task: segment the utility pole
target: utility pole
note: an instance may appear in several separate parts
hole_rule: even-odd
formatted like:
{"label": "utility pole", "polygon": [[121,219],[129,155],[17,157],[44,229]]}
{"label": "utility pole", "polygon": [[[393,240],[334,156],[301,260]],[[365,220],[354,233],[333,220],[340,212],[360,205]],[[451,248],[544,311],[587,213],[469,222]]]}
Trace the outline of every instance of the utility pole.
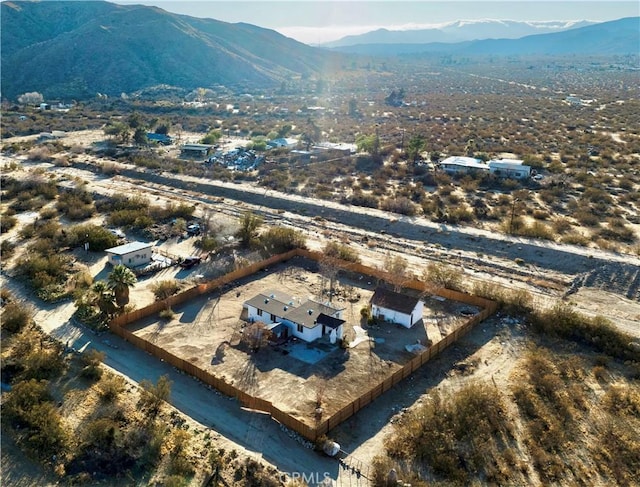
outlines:
{"label": "utility pole", "polygon": [[513,225],[515,213],[515,208],[517,203],[520,201],[519,198],[515,198],[512,204],[511,215],[509,229],[509,234],[513,234]]}

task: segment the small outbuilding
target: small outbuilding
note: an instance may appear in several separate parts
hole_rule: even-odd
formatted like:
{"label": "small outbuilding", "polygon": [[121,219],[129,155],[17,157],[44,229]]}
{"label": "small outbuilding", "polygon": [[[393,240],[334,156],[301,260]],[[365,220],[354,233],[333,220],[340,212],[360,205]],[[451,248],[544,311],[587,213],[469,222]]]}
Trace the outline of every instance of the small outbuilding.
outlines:
{"label": "small outbuilding", "polygon": [[185,144],[181,146],[181,156],[187,158],[195,158],[206,159],[214,147],[213,145],[207,144],[194,144]]}
{"label": "small outbuilding", "polygon": [[423,308],[424,304],[419,298],[395,292],[378,286],[371,299],[372,316],[382,320],[399,324],[407,328],[411,327],[423,318]]}
{"label": "small outbuilding", "polygon": [[108,256],[108,262],[114,266],[121,264],[131,268],[144,265],[150,262],[152,258],[152,250],[153,244],[135,241],[105,250]]}

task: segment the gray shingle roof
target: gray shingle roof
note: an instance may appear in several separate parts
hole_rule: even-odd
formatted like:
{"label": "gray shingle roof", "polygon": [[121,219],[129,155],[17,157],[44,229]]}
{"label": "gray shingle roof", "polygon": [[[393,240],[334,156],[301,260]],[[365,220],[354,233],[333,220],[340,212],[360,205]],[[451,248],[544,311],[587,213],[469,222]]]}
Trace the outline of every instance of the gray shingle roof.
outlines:
{"label": "gray shingle roof", "polygon": [[410,296],[379,287],[375,291],[371,299],[371,303],[377,306],[386,308],[406,314],[410,314],[418,303],[419,298]]}

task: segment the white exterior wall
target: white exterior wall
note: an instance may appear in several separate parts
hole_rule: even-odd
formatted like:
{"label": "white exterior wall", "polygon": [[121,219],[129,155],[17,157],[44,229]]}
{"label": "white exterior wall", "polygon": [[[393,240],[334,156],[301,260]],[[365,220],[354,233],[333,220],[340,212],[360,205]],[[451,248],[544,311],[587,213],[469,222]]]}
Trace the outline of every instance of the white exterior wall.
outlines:
{"label": "white exterior wall", "polygon": [[151,261],[151,256],[152,252],[151,248],[147,248],[140,250],[134,251],[130,253],[121,255],[117,255],[109,253],[108,256],[108,262],[113,265],[123,264],[128,267],[135,267],[147,264]]}
{"label": "white exterior wall", "polygon": [[383,318],[387,321],[399,324],[409,329],[413,324],[422,319],[424,303],[420,299],[411,314],[407,314],[394,310],[375,305],[372,305],[372,315],[377,318]]}
{"label": "white exterior wall", "polygon": [[270,324],[282,321],[279,317],[275,316],[274,315],[274,319],[271,319],[272,315],[266,311],[262,311],[262,315],[258,315],[258,308],[254,307],[250,305],[247,305],[248,312],[247,317],[248,321],[253,322],[261,321],[267,324]]}
{"label": "white exterior wall", "polygon": [[317,325],[312,328],[302,327],[302,332],[298,332],[298,326],[297,324],[287,320],[283,320],[283,324],[284,324],[288,327],[290,331],[290,335],[294,336],[303,340],[306,342],[311,342],[321,337],[322,335],[322,325]]}

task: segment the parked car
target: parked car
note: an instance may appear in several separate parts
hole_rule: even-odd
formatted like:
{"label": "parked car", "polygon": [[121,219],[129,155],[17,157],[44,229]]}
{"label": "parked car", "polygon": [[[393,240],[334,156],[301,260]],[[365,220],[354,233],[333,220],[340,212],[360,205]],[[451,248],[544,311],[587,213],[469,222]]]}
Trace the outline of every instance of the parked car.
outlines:
{"label": "parked car", "polygon": [[187,269],[193,267],[197,265],[201,262],[202,258],[195,256],[191,256],[182,260],[179,265],[183,268]]}
{"label": "parked car", "polygon": [[187,233],[191,235],[199,235],[201,231],[201,228],[199,224],[192,224],[188,226],[187,227]]}

